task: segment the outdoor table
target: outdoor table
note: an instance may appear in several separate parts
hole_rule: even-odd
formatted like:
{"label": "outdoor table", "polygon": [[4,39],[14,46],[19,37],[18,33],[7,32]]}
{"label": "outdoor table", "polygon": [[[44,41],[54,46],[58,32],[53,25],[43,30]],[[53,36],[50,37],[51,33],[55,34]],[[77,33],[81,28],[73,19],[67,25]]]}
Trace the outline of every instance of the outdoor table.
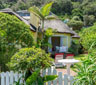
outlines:
{"label": "outdoor table", "polygon": [[70,67],[72,64],[80,62],[78,61],[80,60],[70,59],[62,59],[57,61],[64,64],[66,64],[67,68],[67,73],[70,78]]}

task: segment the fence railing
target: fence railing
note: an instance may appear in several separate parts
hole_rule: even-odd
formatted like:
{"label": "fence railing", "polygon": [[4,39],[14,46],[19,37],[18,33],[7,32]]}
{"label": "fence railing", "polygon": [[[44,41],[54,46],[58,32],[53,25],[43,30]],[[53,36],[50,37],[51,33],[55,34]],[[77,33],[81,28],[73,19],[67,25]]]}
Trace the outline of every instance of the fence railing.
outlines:
{"label": "fence railing", "polygon": [[[62,72],[57,72],[56,69],[52,70],[51,68],[47,69],[42,71],[42,76],[47,75],[58,75],[58,78],[56,80],[50,81],[44,85],[73,85],[74,81],[73,83],[73,76],[68,77],[68,75],[67,74],[63,75]],[[22,74],[16,73],[15,73],[12,71],[8,72],[4,72],[0,73],[0,82],[1,80],[0,85],[13,85],[13,84],[16,80],[17,82],[19,78],[21,78]],[[22,78],[20,81],[22,83],[23,82]]]}

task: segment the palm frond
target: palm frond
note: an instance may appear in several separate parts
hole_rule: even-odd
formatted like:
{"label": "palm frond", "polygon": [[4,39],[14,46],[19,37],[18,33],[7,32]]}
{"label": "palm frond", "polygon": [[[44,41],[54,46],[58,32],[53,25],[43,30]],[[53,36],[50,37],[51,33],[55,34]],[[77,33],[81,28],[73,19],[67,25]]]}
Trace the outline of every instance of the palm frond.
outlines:
{"label": "palm frond", "polygon": [[44,17],[48,16],[50,12],[53,2],[51,2],[43,6],[40,10],[40,11]]}
{"label": "palm frond", "polygon": [[38,7],[34,6],[32,7],[31,7],[27,10],[30,12],[34,14],[41,19],[44,19],[44,17],[40,11]]}

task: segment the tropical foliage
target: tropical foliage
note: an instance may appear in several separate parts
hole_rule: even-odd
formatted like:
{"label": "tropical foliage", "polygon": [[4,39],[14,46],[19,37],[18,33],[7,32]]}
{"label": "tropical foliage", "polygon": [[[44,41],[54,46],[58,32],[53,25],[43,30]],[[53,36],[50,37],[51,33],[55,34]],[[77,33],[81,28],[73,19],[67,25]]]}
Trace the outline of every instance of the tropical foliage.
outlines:
{"label": "tropical foliage", "polygon": [[37,70],[36,71],[32,73],[32,75],[28,77],[26,81],[26,85],[44,85],[45,82],[51,81],[57,78],[57,75],[46,75],[42,77],[41,75],[40,77],[40,70],[41,69]]}
{"label": "tropical foliage", "polygon": [[87,55],[86,58],[83,60],[81,60],[81,64],[80,65],[76,65],[77,70],[76,68],[76,70],[77,74],[75,78],[76,79],[74,85],[95,85],[96,83],[96,61],[95,63],[96,59],[96,49],[94,54],[93,52],[92,54],[92,51],[89,55],[88,53],[88,57]]}
{"label": "tropical foliage", "polygon": [[54,35],[55,30],[51,29],[53,28],[49,28],[44,32],[44,36],[41,43],[41,47],[47,52],[48,51],[48,47],[52,47],[52,46],[48,41],[49,38],[53,35]]}
{"label": "tropical foliage", "polygon": [[33,46],[33,36],[31,30],[30,32],[30,27],[21,21],[16,17],[15,16],[3,13],[0,13],[0,64],[1,68],[4,68],[6,63],[10,60],[11,56],[21,48],[25,47],[29,47]]}
{"label": "tropical foliage", "polygon": [[[11,60],[7,65],[12,69],[15,71],[19,70],[18,71],[26,74],[23,75],[27,85],[44,85],[45,82],[52,80],[58,77],[55,75],[51,75],[42,77],[40,74],[41,70],[45,69],[49,67],[53,64],[53,60],[50,56],[50,54],[48,54],[43,50],[39,48],[33,47],[31,48],[24,48],[19,50],[19,52],[18,52],[13,56],[12,56]],[[17,85],[19,82],[18,80]]]}
{"label": "tropical foliage", "polygon": [[74,16],[68,23],[69,26],[73,28],[73,30],[80,30],[82,28],[83,24],[83,23],[79,17],[78,16]]}
{"label": "tropical foliage", "polygon": [[41,19],[42,27],[41,27],[44,32],[44,20],[46,19],[50,19],[54,17],[49,16],[53,2],[51,2],[41,7],[41,9],[37,8],[39,7],[34,6],[29,8],[29,11],[36,15],[37,16]]}
{"label": "tropical foliage", "polygon": [[55,2],[52,7],[52,12],[58,15],[65,15],[66,14],[71,15],[72,13],[73,5],[71,1],[72,0],[58,0],[60,1],[56,0],[55,1]]}
{"label": "tropical foliage", "polygon": [[[96,20],[94,17],[96,17],[96,8],[95,10],[96,6],[96,1],[94,0],[2,0],[4,1],[0,0],[0,9],[6,8],[10,7],[8,8],[11,8],[16,11],[17,10],[22,10],[30,8],[30,7],[35,5],[36,6],[35,8],[37,11],[39,7],[40,8],[47,3],[52,2],[50,1],[54,1],[54,2],[51,9],[52,12],[60,17],[60,19],[64,20],[66,19],[70,19],[70,20],[75,16],[81,17],[80,18],[82,22],[83,22],[85,27],[87,27],[93,25],[93,24]],[[80,29],[82,27],[80,22],[76,23],[78,24],[79,27],[80,25]],[[43,14],[45,15],[44,12]],[[46,13],[48,13],[47,11]],[[75,23],[77,22],[73,22]]]}
{"label": "tropical foliage", "polygon": [[83,29],[80,33],[81,39],[80,38],[81,43],[86,50],[90,49],[91,48],[96,48],[96,35],[95,37],[96,33],[96,24],[94,24],[94,25],[88,28]]}
{"label": "tropical foliage", "polygon": [[[38,47],[44,48],[46,51],[48,47],[48,38],[52,36],[53,34],[53,32],[51,28],[48,28],[45,32],[44,29],[44,21],[47,19],[48,20],[57,18],[54,16],[49,16],[53,2],[51,2],[41,7],[41,9],[37,8],[39,7],[34,6],[29,8],[29,11],[38,17],[39,17],[41,25],[40,29],[41,27],[42,36],[41,34],[42,38],[40,39],[41,40],[37,39],[38,40],[40,41],[36,41],[40,43],[36,43],[41,46]],[[36,33],[37,31],[36,35],[37,33],[36,37],[37,36],[38,39],[38,31],[37,29]],[[46,49],[46,47],[47,47],[47,48]]]}
{"label": "tropical foliage", "polygon": [[84,15],[83,18],[84,22],[84,26],[89,27],[87,26],[92,26],[95,21],[95,16],[93,15]]}
{"label": "tropical foliage", "polygon": [[44,69],[50,67],[52,64],[53,59],[50,57],[50,54],[48,54],[43,50],[39,48],[31,47],[33,48],[23,48],[18,51],[20,52],[18,52],[14,55],[12,56],[11,61],[10,63],[9,61],[8,67],[9,65],[12,69],[20,71],[23,70],[21,71],[29,70],[33,72],[37,69],[41,69],[39,68]]}
{"label": "tropical foliage", "polygon": [[72,41],[70,48],[69,47],[68,52],[70,52],[74,54],[74,55],[78,55],[80,52],[79,51],[80,47],[80,43],[75,42],[77,41]]}

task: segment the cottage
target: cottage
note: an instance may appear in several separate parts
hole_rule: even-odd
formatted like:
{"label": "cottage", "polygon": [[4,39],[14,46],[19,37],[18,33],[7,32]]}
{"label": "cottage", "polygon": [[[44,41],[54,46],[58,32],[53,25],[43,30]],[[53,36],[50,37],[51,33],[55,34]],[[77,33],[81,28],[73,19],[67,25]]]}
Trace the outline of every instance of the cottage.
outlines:
{"label": "cottage", "polygon": [[[51,29],[56,30],[56,32],[53,36],[49,38],[48,42],[52,45],[52,48],[49,48],[48,46],[48,51],[52,53],[53,52],[57,52],[55,51],[62,52],[67,52],[69,47],[71,46],[71,41],[75,39],[76,39],[76,40],[80,38],[77,34],[68,27],[64,22],[59,19],[54,19],[52,20],[45,20],[44,25],[44,30],[48,29],[49,28],[53,28]],[[36,40],[37,42],[36,30],[37,32],[38,28],[40,28],[40,19],[36,16],[34,14],[30,13],[30,16],[28,12],[23,10],[23,12],[21,11],[17,11],[17,13],[13,11],[9,8],[5,8],[7,9],[2,9],[0,12],[8,13],[9,14],[14,15],[19,19],[25,23],[25,24],[30,25],[30,28],[33,34],[35,42]],[[23,14],[27,14],[28,19],[25,19],[24,17],[25,15]]]}
{"label": "cottage", "polygon": [[[50,36],[49,43],[52,44],[52,50],[50,47],[49,52],[60,50],[60,49],[57,48],[60,47],[65,47],[65,52],[66,51],[68,51],[69,46],[70,48],[71,42],[72,37],[70,36],[74,35],[74,34],[67,25],[62,22],[62,21],[58,19],[53,19],[55,20],[46,20],[45,23],[44,29],[46,30],[48,28],[52,28],[53,30],[57,30],[55,34],[51,37]],[[61,53],[62,51],[62,50],[60,51]],[[64,50],[63,50],[63,51],[64,51]]]}
{"label": "cottage", "polygon": [[[45,20],[44,23],[44,30],[48,29],[49,28],[53,28],[51,29],[56,30],[56,32],[53,36],[49,38],[48,42],[52,45],[52,48],[48,48],[48,51],[52,53],[55,53],[56,51],[61,52],[68,52],[68,49],[71,45],[71,41],[74,40],[78,40],[80,37],[76,34],[78,33],[76,33],[67,26],[67,24],[66,24],[62,21],[59,19],[53,19],[49,20]],[[40,19],[32,13],[30,15],[30,23],[36,27],[37,28],[41,27],[40,26]]]}

